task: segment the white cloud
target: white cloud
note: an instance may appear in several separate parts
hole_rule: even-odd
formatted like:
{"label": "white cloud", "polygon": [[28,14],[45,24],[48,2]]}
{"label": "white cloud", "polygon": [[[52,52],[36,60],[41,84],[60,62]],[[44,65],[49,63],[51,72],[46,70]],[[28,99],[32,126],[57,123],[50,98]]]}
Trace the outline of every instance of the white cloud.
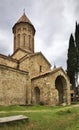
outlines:
{"label": "white cloud", "polygon": [[32,22],[35,27],[36,31],[35,42],[35,50],[38,51],[42,51],[43,53],[52,64],[53,66],[53,62],[56,62],[57,66],[60,65],[66,68],[67,52],[69,36],[70,36],[70,33],[73,33],[75,28],[75,22],[78,18],[79,20],[79,13],[78,15],[79,9],[79,1],[77,0],[54,0],[38,0],[40,1],[34,0],[17,0],[17,3],[16,0],[11,1],[11,0],[4,0],[0,2],[0,43],[0,53],[2,53],[7,54],[12,53],[12,42],[13,42],[11,29],[12,27],[22,14],[24,12],[22,12],[25,7],[26,11],[26,14]]}
{"label": "white cloud", "polygon": [[7,55],[12,53],[13,49],[12,40],[13,40],[11,36],[10,38],[9,32],[8,34],[6,31],[1,31],[0,29],[0,53],[5,54]]}

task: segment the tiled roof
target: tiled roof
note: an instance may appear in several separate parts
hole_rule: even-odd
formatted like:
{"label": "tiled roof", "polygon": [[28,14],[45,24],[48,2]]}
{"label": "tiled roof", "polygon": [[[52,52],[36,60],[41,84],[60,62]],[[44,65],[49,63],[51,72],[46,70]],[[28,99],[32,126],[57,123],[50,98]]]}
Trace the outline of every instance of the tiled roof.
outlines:
{"label": "tiled roof", "polygon": [[19,19],[14,25],[12,29],[14,29],[15,26],[20,23],[27,23],[31,25],[34,29],[35,32],[35,29],[33,25],[24,12],[23,14]]}
{"label": "tiled roof", "polygon": [[30,20],[28,18],[25,13],[24,13],[17,22],[18,23],[19,23],[23,22],[32,24]]}

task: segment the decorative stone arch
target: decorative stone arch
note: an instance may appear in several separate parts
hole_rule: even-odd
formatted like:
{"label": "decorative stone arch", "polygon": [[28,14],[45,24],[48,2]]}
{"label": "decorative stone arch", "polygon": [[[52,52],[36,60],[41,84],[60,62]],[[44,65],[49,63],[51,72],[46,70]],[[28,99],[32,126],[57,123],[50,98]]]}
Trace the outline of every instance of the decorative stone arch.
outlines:
{"label": "decorative stone arch", "polygon": [[67,102],[67,83],[65,78],[63,78],[65,77],[60,75],[56,77],[55,84],[55,88],[57,89],[58,93],[58,104],[64,104],[62,103],[66,104]]}
{"label": "decorative stone arch", "polygon": [[35,87],[34,90],[35,102],[37,104],[41,103],[40,102],[40,91],[39,87]]}

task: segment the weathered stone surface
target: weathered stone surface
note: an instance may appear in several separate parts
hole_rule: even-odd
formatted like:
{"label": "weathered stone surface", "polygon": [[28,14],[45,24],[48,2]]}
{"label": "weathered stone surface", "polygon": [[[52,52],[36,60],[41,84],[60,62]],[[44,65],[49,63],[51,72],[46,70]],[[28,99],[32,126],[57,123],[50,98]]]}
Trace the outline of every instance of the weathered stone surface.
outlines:
{"label": "weathered stone surface", "polygon": [[14,38],[14,51],[15,51],[19,48],[21,48],[27,51],[27,50],[33,53],[34,53],[34,38],[35,30],[33,26],[31,24],[27,23],[25,25],[25,22],[21,22],[18,24],[16,23],[13,28]]}
{"label": "weathered stone surface", "polygon": [[18,105],[22,104],[20,105],[24,104],[22,105],[26,104],[28,96],[27,90],[28,86],[30,87],[29,83],[31,82],[30,80],[27,72],[25,72],[18,70],[13,69],[6,66],[1,66],[0,64],[0,105],[13,105],[18,104]]}
{"label": "weathered stone surface", "polygon": [[7,123],[17,121],[24,120],[28,120],[28,117],[23,115],[16,115],[18,116],[14,116],[4,117],[0,118],[0,123]]}
{"label": "weathered stone surface", "polygon": [[[32,102],[35,103],[36,103],[36,96],[34,90],[37,86],[38,87],[40,91],[40,102],[43,102],[44,104],[53,105],[61,104],[63,103],[70,104],[70,83],[67,76],[64,74],[62,68],[57,69],[52,71],[50,71],[47,73],[41,74],[41,77],[40,75],[33,78],[32,79]],[[64,78],[59,80],[62,80],[59,82],[63,84],[59,86],[60,87],[63,87],[63,92],[62,90],[63,95],[62,97],[62,101],[63,102],[59,103],[59,93],[62,94],[58,91],[60,91],[60,89],[59,87],[59,90],[57,90],[56,85],[56,79],[58,78],[62,78],[62,77]],[[64,85],[64,83],[65,83],[67,84]],[[65,101],[64,99],[65,97]]]}
{"label": "weathered stone surface", "polygon": [[30,74],[31,78],[35,76],[39,75],[47,71],[49,71],[51,66],[47,59],[43,56],[41,52],[37,52],[39,53],[35,53],[35,54],[24,57],[25,58],[20,60],[20,65],[19,66],[21,70],[28,71]]}
{"label": "weathered stone surface", "polygon": [[26,51],[22,50],[23,49],[19,49],[13,53],[12,58],[18,60],[19,60],[27,54]]}
{"label": "weathered stone surface", "polygon": [[5,65],[10,67],[17,68],[17,61],[13,59],[9,56],[1,55],[0,53],[0,64]]}
{"label": "weathered stone surface", "polygon": [[[35,30],[33,25],[23,20],[23,21],[20,21],[20,23],[16,23],[13,28],[14,38],[14,53],[10,56],[4,56],[0,54],[0,105],[18,105],[35,104],[39,104],[37,103],[51,105],[66,104],[70,104],[70,83],[68,78],[66,74],[62,68],[58,68],[51,70],[51,66],[49,62],[41,52],[34,53],[34,38]],[[24,20],[26,16],[24,14],[24,18],[22,15],[22,20],[23,18]]]}

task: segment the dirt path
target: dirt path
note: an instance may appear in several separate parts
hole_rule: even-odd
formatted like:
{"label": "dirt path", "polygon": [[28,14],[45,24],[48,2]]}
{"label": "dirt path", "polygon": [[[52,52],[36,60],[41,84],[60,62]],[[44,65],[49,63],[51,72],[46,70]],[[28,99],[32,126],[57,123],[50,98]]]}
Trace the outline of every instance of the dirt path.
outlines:
{"label": "dirt path", "polygon": [[[33,112],[31,113],[39,112],[43,112],[52,111],[52,109],[46,109],[44,110],[17,110],[5,111],[0,111],[0,113],[11,113],[9,112],[14,113],[29,113]],[[54,110],[54,112],[62,110],[66,110],[66,109],[79,107],[79,104],[75,105],[73,105],[60,108],[62,107],[58,108],[60,109],[56,108],[56,110]]]}
{"label": "dirt path", "polygon": [[22,111],[18,110],[20,111],[13,110],[11,111],[0,111],[0,113],[11,113],[9,112],[14,113],[21,113],[19,112],[24,113],[38,112],[45,112],[49,110],[23,110],[25,111],[21,110]]}

